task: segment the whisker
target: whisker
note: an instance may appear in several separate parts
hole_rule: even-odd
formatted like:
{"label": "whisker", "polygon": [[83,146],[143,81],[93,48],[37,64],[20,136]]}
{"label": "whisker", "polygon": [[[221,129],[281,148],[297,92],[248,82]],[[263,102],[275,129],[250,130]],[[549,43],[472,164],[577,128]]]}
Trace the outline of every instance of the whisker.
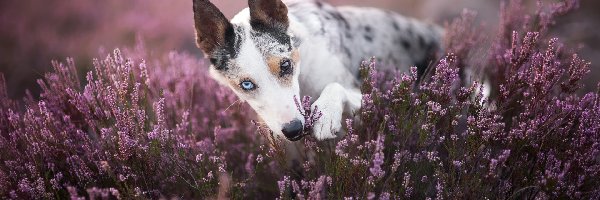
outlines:
{"label": "whisker", "polygon": [[222,112],[224,112],[228,111],[232,106],[241,101],[242,100],[238,99],[235,101],[230,105]]}

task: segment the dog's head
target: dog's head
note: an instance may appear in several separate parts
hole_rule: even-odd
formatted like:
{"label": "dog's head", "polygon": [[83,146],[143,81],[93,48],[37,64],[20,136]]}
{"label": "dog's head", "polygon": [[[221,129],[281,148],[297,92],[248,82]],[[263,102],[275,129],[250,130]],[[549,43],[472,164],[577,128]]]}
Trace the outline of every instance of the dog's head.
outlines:
{"label": "dog's head", "polygon": [[299,87],[300,57],[298,49],[299,41],[289,31],[290,24],[286,5],[280,0],[248,0],[249,8],[239,13],[231,22],[208,0],[193,0],[193,6],[197,45],[211,62],[210,73],[213,78],[232,89],[239,98],[249,103],[267,125],[275,134],[284,135],[290,140],[299,140],[302,136],[304,119],[296,108],[293,98],[299,95]]}

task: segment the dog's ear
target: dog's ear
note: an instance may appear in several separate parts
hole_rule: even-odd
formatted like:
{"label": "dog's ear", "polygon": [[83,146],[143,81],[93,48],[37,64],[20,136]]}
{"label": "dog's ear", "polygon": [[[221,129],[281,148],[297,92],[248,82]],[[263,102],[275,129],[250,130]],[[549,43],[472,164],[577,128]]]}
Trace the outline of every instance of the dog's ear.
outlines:
{"label": "dog's ear", "polygon": [[222,47],[226,44],[226,40],[234,33],[233,25],[228,20],[220,11],[217,7],[208,0],[193,0],[193,7],[196,35],[196,41],[197,45],[205,54],[207,56],[213,53],[217,48]]}
{"label": "dog's ear", "polygon": [[289,25],[288,16],[288,10],[286,5],[280,0],[249,0],[248,3],[249,4],[251,20],[250,19],[251,24],[254,29],[277,29],[284,32],[286,31]]}

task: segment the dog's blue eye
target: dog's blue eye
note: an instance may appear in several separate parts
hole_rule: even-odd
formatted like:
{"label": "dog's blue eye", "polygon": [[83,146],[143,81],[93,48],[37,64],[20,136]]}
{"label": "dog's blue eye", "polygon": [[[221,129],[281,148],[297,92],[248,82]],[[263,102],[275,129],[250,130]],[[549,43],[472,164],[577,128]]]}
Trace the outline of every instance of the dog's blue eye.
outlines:
{"label": "dog's blue eye", "polygon": [[241,88],[247,91],[254,90],[255,88],[255,84],[253,82],[249,81],[244,81],[240,83]]}

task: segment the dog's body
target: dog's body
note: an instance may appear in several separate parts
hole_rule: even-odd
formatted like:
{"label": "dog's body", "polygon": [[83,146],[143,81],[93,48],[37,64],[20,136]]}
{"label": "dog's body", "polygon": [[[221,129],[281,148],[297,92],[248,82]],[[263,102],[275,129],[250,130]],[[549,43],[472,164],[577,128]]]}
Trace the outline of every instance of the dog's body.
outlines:
{"label": "dog's body", "polygon": [[324,115],[315,123],[313,135],[319,140],[333,138],[341,128],[343,113],[357,110],[361,105],[361,96],[357,79],[360,62],[373,56],[384,66],[399,66],[405,70],[412,66],[425,67],[439,49],[442,32],[440,28],[392,13],[368,8],[340,7],[336,8],[319,2],[297,2],[286,5],[279,0],[249,0],[249,8],[242,11],[229,22],[224,17],[209,0],[194,0],[194,11],[196,24],[198,45],[213,64],[210,70],[211,76],[234,91],[240,99],[248,102],[276,135],[284,135],[291,140],[296,140],[302,137],[303,118],[296,108],[293,97],[303,95],[318,96],[312,107],[317,106]]}

